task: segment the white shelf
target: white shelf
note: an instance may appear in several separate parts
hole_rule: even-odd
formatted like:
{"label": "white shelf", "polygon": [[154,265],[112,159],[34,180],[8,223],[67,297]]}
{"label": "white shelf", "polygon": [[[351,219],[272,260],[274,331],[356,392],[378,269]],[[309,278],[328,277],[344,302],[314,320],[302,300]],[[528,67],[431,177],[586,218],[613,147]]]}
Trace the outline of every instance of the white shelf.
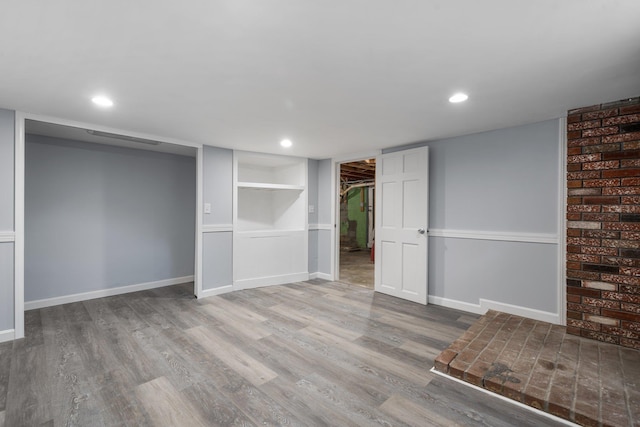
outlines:
{"label": "white shelf", "polygon": [[277,184],[258,182],[238,182],[236,186],[240,189],[247,189],[270,190],[287,190],[304,191],[305,187],[301,185]]}
{"label": "white shelf", "polygon": [[308,277],[307,172],[307,160],[301,158],[234,151],[234,246],[234,286],[265,286],[298,280],[302,277]]}

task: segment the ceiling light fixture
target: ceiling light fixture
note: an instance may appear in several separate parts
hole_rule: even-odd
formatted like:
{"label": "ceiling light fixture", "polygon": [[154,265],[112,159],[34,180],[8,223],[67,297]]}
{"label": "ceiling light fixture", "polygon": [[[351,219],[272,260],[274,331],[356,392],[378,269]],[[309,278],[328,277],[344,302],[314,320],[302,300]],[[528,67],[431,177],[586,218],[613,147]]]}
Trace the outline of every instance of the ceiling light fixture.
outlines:
{"label": "ceiling light fixture", "polygon": [[468,95],[465,94],[460,92],[453,95],[449,98],[449,102],[454,103],[458,103],[466,101],[468,99]]}
{"label": "ceiling light fixture", "polygon": [[105,96],[99,95],[100,96],[95,96],[91,99],[94,104],[101,107],[108,108],[113,106],[114,105],[113,101],[109,98]]}
{"label": "ceiling light fixture", "polygon": [[287,139],[283,139],[282,141],[281,139],[280,145],[285,148],[288,148],[292,146],[292,144],[291,140]]}

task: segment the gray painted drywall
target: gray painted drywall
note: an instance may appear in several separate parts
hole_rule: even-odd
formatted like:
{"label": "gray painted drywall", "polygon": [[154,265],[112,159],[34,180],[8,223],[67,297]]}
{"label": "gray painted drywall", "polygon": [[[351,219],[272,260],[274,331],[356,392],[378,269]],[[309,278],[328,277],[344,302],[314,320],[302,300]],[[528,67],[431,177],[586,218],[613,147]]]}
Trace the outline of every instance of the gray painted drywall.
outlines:
{"label": "gray painted drywall", "polygon": [[308,244],[309,248],[308,253],[308,269],[309,273],[313,273],[318,272],[318,236],[319,230],[309,230]]}
{"label": "gray painted drywall", "polygon": [[203,224],[208,225],[227,225],[232,224],[233,212],[233,151],[228,149],[204,146],[203,151],[203,203],[211,203],[211,214],[203,214]]}
{"label": "gray painted drywall", "polygon": [[308,204],[310,208],[313,207],[313,212],[308,211],[308,224],[318,224],[318,164],[319,164],[318,160],[308,159],[308,188]]}
{"label": "gray painted drywall", "polygon": [[[430,190],[429,229],[439,229],[541,233],[555,233],[557,229],[559,162],[559,120],[552,120],[538,123],[413,145],[411,147],[428,145],[430,161]],[[394,149],[383,152],[398,151]]]}
{"label": "gray painted drywall", "polygon": [[309,211],[308,214],[308,223],[310,226],[308,240],[308,270],[310,273],[314,273],[318,271],[318,230],[310,228],[319,223],[318,222],[318,160],[308,159],[308,191],[308,204],[310,208],[313,207],[313,212]]}
{"label": "gray painted drywall", "polygon": [[332,205],[331,200],[333,196],[331,186],[331,171],[332,163],[331,159],[326,159],[318,161],[318,224],[332,224],[333,222],[331,208]]}
{"label": "gray painted drywall", "polygon": [[318,244],[317,271],[321,273],[331,274],[331,236],[332,230],[318,230]]}
{"label": "gray painted drywall", "polygon": [[14,133],[15,113],[12,111],[0,109],[0,232],[7,231],[14,231]]}
{"label": "gray painted drywall", "polygon": [[[557,234],[558,212],[559,162],[564,160],[559,158],[559,119],[443,140],[414,144],[403,148],[428,146],[430,159],[429,181],[429,229]],[[558,245],[429,237],[429,295],[478,305],[480,298],[553,313],[557,313],[557,273]],[[395,148],[383,152],[399,151]]]}
{"label": "gray painted drywall", "polygon": [[196,179],[196,166],[193,158],[139,150],[61,140],[32,135],[28,135],[26,141],[25,222],[25,302],[193,275],[194,271]]}
{"label": "gray painted drywall", "polygon": [[431,237],[429,241],[429,295],[475,304],[479,304],[479,299],[484,299],[553,313],[557,313],[557,245],[513,242]]}
{"label": "gray painted drywall", "polygon": [[7,330],[14,329],[14,244],[10,242],[0,243],[0,332]]}
{"label": "gray painted drywall", "polygon": [[[0,109],[0,232],[14,232],[14,135],[15,113],[8,110]],[[14,244],[10,242],[0,243],[0,332],[2,331],[14,329]]]}
{"label": "gray painted drywall", "polygon": [[[233,221],[233,151],[228,149],[206,146],[203,149],[203,203],[211,203],[211,214],[203,214],[203,224],[208,225],[231,225]],[[202,285],[204,290],[213,289],[223,286],[231,285],[233,280],[232,260],[233,246],[232,232],[203,233],[203,251],[202,256],[203,270]]]}
{"label": "gray painted drywall", "polygon": [[232,259],[232,247],[233,241],[232,236],[232,232],[213,232],[213,233],[203,233],[203,288],[205,290],[218,288],[224,286],[232,285],[233,280]]}
{"label": "gray painted drywall", "polygon": [[[332,163],[331,159],[318,160],[317,171],[317,222],[322,225],[333,224],[333,217],[331,209],[333,193],[331,187],[331,173]],[[315,258],[317,258],[317,272],[331,274],[331,235],[334,231],[325,229],[317,231],[317,241]]]}

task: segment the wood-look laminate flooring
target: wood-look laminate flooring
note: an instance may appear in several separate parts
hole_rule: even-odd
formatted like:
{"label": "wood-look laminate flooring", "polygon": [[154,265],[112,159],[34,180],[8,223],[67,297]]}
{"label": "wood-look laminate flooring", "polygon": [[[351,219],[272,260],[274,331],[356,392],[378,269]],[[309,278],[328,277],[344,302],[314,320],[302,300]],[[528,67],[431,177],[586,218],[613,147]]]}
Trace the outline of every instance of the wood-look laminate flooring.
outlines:
{"label": "wood-look laminate flooring", "polygon": [[29,311],[26,315],[26,339],[0,344],[0,425],[8,426],[208,426],[219,425],[364,426],[371,425],[394,426],[462,425],[519,426],[556,425],[551,420],[431,373],[434,358],[463,332],[478,317],[437,306],[422,306],[360,288],[335,282],[315,281],[236,292],[200,300],[192,298],[192,283]]}

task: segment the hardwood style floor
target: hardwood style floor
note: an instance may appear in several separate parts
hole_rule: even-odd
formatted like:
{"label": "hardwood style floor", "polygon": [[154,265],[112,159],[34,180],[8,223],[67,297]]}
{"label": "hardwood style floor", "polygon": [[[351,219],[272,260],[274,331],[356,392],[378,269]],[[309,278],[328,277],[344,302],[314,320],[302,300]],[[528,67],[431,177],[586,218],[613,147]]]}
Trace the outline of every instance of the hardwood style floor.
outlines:
{"label": "hardwood style floor", "polygon": [[243,291],[201,300],[194,299],[189,284],[29,311],[26,315],[26,339],[0,344],[0,424],[8,427],[47,425],[107,426],[118,425],[197,426],[227,425],[358,426],[404,426],[453,425],[530,426],[555,425],[553,421],[428,372],[435,357],[476,320],[476,316],[435,306],[425,307],[341,283],[315,281]]}

